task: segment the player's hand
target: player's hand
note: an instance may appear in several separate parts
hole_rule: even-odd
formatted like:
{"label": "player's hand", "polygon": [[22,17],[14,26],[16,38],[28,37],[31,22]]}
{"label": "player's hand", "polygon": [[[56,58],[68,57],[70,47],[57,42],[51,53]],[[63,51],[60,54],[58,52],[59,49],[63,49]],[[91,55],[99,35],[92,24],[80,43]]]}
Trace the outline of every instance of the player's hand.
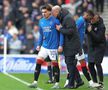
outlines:
{"label": "player's hand", "polygon": [[40,51],[40,46],[37,46],[36,49],[38,51]]}
{"label": "player's hand", "polygon": [[61,46],[59,46],[58,51],[58,53],[62,53],[63,51],[63,47]]}

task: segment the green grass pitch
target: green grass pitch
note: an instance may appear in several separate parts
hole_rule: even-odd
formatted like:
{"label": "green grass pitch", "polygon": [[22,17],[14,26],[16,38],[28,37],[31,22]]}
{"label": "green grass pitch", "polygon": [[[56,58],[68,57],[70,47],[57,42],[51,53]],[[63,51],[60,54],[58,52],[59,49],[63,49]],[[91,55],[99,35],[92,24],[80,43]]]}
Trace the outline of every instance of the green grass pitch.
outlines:
{"label": "green grass pitch", "polygon": [[[34,89],[27,87],[27,85],[25,85],[22,83],[7,76],[1,73],[0,74],[0,90],[38,90],[36,88]],[[39,78],[38,85],[38,87],[44,90],[55,90],[50,88],[54,85],[52,84],[46,84],[46,82],[48,79],[48,75],[46,74],[41,74]],[[25,81],[29,83],[31,83],[33,80],[33,74],[11,74],[18,78],[20,78],[20,79]],[[85,79],[83,75],[82,78],[83,79],[85,84],[81,87],[76,89],[71,89],[74,90],[96,90],[98,89],[88,88],[88,83],[86,79]],[[65,74],[61,74],[60,85],[61,88],[56,90],[72,90],[70,89],[63,89],[63,86],[65,82],[66,75]],[[108,76],[105,76],[104,79],[104,87],[106,87],[102,90],[108,90]]]}

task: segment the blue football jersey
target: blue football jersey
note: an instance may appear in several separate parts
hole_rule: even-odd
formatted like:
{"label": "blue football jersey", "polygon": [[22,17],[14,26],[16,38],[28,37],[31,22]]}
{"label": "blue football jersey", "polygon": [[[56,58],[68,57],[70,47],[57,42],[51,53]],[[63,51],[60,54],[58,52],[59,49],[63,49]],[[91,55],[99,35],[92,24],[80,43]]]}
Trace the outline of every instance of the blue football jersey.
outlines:
{"label": "blue football jersey", "polygon": [[84,16],[80,16],[76,21],[77,28],[79,33],[81,45],[83,44],[84,38],[86,27],[86,22],[84,18],[82,17]]}
{"label": "blue football jersey", "polygon": [[60,24],[59,20],[54,17],[55,16],[50,16],[48,19],[44,18],[40,19],[39,24],[39,26],[40,30],[39,28],[40,35],[38,43],[39,46],[43,46],[44,48],[51,49],[56,49],[59,47],[57,46],[62,46],[64,41],[63,42],[64,38],[63,40],[63,35],[59,32],[56,30],[56,25],[60,25]]}

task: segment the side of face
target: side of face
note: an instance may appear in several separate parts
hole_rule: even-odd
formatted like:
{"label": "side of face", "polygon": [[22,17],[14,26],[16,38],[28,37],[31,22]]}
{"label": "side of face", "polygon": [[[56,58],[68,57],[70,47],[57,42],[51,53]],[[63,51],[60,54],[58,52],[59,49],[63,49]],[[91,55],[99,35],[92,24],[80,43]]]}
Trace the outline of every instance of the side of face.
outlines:
{"label": "side of face", "polygon": [[11,21],[8,21],[7,25],[9,28],[13,25]]}
{"label": "side of face", "polygon": [[52,9],[52,15],[55,17],[57,17],[59,13],[60,12],[56,9]]}
{"label": "side of face", "polygon": [[92,24],[93,22],[93,24],[98,22],[99,20],[99,16],[97,15],[95,15],[91,21]]}
{"label": "side of face", "polygon": [[85,19],[90,21],[93,17],[91,16],[86,12],[84,13]]}

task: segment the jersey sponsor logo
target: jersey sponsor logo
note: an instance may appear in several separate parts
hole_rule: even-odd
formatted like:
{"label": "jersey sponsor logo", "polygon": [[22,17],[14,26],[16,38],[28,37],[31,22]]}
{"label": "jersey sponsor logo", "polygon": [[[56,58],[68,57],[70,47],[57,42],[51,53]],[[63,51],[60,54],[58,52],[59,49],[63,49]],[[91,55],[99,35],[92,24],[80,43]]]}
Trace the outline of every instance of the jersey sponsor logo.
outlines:
{"label": "jersey sponsor logo", "polygon": [[43,27],[43,32],[51,32],[51,26],[45,26],[47,27]]}

